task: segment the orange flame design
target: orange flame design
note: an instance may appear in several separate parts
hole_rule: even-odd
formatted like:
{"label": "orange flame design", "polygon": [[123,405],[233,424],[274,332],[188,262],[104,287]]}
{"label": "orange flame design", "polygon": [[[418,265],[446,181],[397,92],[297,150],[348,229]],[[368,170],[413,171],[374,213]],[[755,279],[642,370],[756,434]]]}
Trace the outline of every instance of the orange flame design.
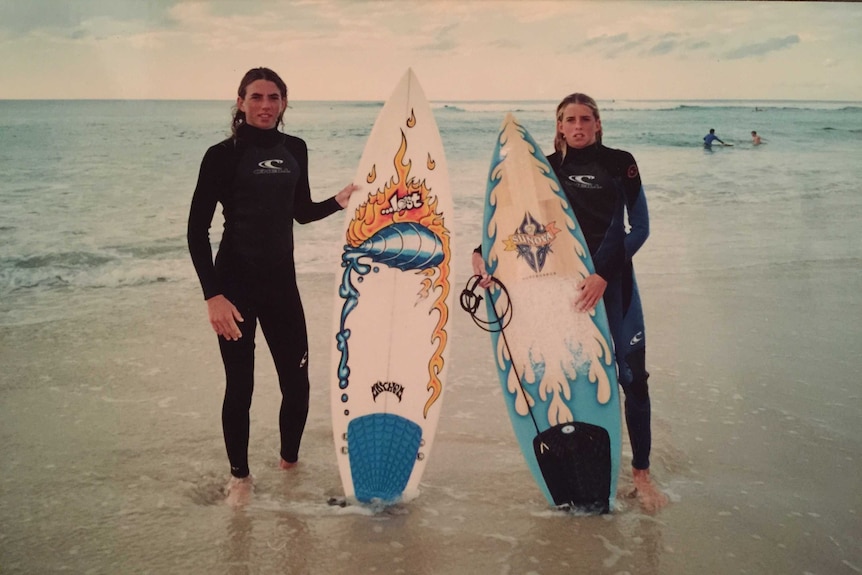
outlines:
{"label": "orange flame design", "polygon": [[[428,364],[429,381],[426,388],[430,393],[423,411],[424,417],[443,392],[440,376],[444,363],[442,355],[449,335],[445,329],[449,313],[446,302],[450,289],[448,281],[451,262],[450,233],[444,224],[444,216],[436,211],[438,199],[429,195],[430,190],[425,181],[409,176],[413,161],[407,157],[407,139],[402,129],[400,146],[393,159],[395,173],[383,187],[369,194],[368,199],[358,207],[346,233],[346,242],[352,247],[357,247],[380,230],[396,222],[415,222],[425,227],[440,239],[445,257],[436,269],[418,270],[417,275],[423,275],[417,295],[417,305],[433,292],[439,293],[432,309],[438,312],[438,319],[429,342],[437,346]],[[418,195],[421,200],[419,206],[408,209],[392,209],[398,204],[398,200]],[[373,165],[366,179],[369,184],[377,179],[377,166]],[[429,152],[426,163],[429,170],[436,169],[436,163]],[[415,126],[416,118],[412,112],[406,123],[408,129]]]}

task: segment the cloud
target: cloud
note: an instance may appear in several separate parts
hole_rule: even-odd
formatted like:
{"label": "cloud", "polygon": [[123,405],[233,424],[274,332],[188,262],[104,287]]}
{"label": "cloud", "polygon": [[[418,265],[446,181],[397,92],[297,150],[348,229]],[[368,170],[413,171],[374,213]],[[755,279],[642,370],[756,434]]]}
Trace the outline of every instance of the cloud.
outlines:
{"label": "cloud", "polygon": [[647,51],[647,55],[664,55],[672,52],[677,45],[677,42],[674,40],[661,40]]}
{"label": "cloud", "polygon": [[519,41],[511,38],[502,38],[488,43],[488,46],[494,49],[518,49],[522,48],[523,44]]}
{"label": "cloud", "polygon": [[609,52],[608,56],[613,58],[628,52],[634,51],[642,46],[650,40],[649,38],[646,37],[638,39],[629,41],[621,46],[615,51]]}
{"label": "cloud", "polygon": [[678,49],[685,40],[680,33],[670,32],[657,37],[651,36],[632,37],[629,33],[607,34],[591,37],[573,47],[568,48],[572,53],[579,50],[588,49],[601,54],[608,59],[614,59],[641,48],[641,55],[652,56],[663,56],[671,53]]}
{"label": "cloud", "polygon": [[444,26],[434,34],[436,36],[434,40],[422,46],[420,49],[435,52],[446,52],[454,50],[458,45],[455,37],[459,27],[457,23]]}
{"label": "cloud", "polygon": [[114,0],[77,0],[73,1],[55,0],[34,0],[18,1],[10,0],[0,2],[0,30],[10,35],[18,37],[40,30],[51,30],[58,31],[68,37],[80,37],[86,35],[87,24],[94,20],[135,21],[143,22],[150,26],[168,26],[172,23],[168,14],[169,10],[179,0],[149,0],[145,2],[118,2]]}
{"label": "cloud", "polygon": [[616,34],[604,34],[597,36],[590,37],[583,41],[575,44],[570,44],[564,48],[556,50],[557,54],[579,53],[585,52],[599,54],[607,58],[612,59],[639,46],[644,42],[644,38],[632,40],[628,33],[618,33]]}
{"label": "cloud", "polygon": [[589,38],[580,45],[583,47],[616,45],[628,42],[628,33],[617,33],[619,34],[609,35],[605,34],[600,36]]}
{"label": "cloud", "polygon": [[773,38],[762,42],[745,45],[724,54],[724,58],[729,60],[760,56],[776,51],[782,50],[801,42],[800,37],[795,34],[780,38]]}

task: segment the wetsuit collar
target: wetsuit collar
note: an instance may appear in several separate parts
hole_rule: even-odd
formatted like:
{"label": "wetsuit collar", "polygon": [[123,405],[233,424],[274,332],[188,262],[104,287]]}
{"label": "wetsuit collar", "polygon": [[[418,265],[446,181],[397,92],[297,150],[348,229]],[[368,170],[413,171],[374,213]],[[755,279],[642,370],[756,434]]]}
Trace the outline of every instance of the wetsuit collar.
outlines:
{"label": "wetsuit collar", "polygon": [[242,124],[237,129],[237,133],[238,139],[246,141],[259,146],[267,147],[272,146],[282,141],[283,135],[276,127],[268,130],[264,130],[247,124]]}
{"label": "wetsuit collar", "polygon": [[596,159],[600,144],[597,142],[582,149],[577,149],[567,146],[566,154],[563,163],[564,164],[571,162],[579,163],[580,164],[590,162]]}

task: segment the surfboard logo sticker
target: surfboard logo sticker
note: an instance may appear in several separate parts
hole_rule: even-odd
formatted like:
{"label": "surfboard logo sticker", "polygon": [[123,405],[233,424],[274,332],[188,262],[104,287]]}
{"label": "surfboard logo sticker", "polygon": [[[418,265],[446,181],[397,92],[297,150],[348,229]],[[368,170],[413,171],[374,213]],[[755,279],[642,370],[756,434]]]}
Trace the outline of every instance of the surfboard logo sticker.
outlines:
{"label": "surfboard logo sticker", "polygon": [[386,392],[392,393],[397,398],[400,403],[405,390],[404,386],[392,381],[379,381],[372,385],[371,388],[372,396],[375,402],[380,394]]}
{"label": "surfboard logo sticker", "polygon": [[553,221],[545,225],[536,220],[530,213],[526,213],[521,224],[514,233],[504,240],[505,247],[503,251],[516,251],[518,257],[523,259],[534,272],[539,273],[544,267],[548,254],[552,252],[552,244],[555,238],[560,231]]}
{"label": "surfboard logo sticker", "polygon": [[[338,349],[341,353],[338,370],[339,388],[345,391],[349,384],[349,330],[346,326],[348,316],[359,304],[359,291],[356,287],[367,274],[379,272],[380,265],[417,274],[416,305],[433,298],[431,308],[438,316],[431,338],[436,347],[427,367],[429,396],[422,412],[426,418],[429,410],[442,394],[441,372],[443,367],[443,354],[448,338],[446,328],[449,312],[446,302],[450,289],[448,280],[451,262],[450,233],[445,224],[443,215],[437,210],[437,200],[424,180],[410,175],[414,160],[408,153],[407,137],[402,127],[400,145],[393,155],[393,174],[357,208],[347,230],[342,256],[343,273],[338,295],[344,300],[341,313],[339,330],[336,336]],[[373,165],[366,178],[366,183],[373,184],[378,180],[378,165]],[[422,160],[429,171],[436,169],[437,163],[430,153]],[[417,120],[412,112],[404,124],[408,130],[416,126]],[[346,393],[341,396],[345,404],[349,399]]]}

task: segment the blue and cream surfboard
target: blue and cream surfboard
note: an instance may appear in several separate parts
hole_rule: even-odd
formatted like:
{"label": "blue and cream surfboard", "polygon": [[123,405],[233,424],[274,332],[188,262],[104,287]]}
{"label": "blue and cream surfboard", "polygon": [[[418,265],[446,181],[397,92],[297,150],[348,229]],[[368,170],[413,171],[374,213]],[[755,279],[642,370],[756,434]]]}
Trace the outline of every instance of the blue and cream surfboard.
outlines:
{"label": "blue and cream surfboard", "polygon": [[576,284],[594,269],[581,229],[553,171],[541,149],[522,125],[510,113],[505,119],[498,135],[487,182],[482,248],[488,271],[506,287],[492,286],[487,299],[488,316],[492,319],[512,304],[506,329],[492,333],[493,352],[511,423],[529,469],[550,504],[604,513],[613,507],[621,452],[621,418],[613,345],[603,303],[587,314],[575,311]]}

